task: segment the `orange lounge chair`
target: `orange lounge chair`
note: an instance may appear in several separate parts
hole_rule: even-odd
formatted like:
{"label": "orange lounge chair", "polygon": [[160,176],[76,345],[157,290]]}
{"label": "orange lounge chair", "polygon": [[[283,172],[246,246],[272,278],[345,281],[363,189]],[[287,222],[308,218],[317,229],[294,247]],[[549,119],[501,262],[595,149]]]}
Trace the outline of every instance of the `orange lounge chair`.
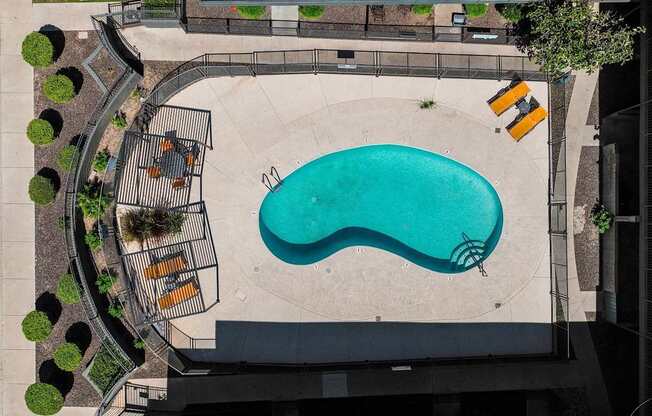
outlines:
{"label": "orange lounge chair", "polygon": [[541,107],[537,107],[521,118],[516,120],[508,125],[507,129],[510,134],[517,142],[527,134],[546,118],[547,112]]}
{"label": "orange lounge chair", "polygon": [[174,189],[178,189],[182,188],[186,186],[186,182],[185,178],[177,178],[173,180],[172,184],[172,188]]}
{"label": "orange lounge chair", "polygon": [[187,265],[186,259],[181,252],[173,257],[153,264],[144,269],[144,274],[145,278],[150,279],[156,279],[181,271],[185,269]]}
{"label": "orange lounge chair", "polygon": [[158,299],[158,302],[160,309],[168,309],[173,307],[198,295],[199,291],[195,284],[191,281],[175,289],[163,296]]}
{"label": "orange lounge chair", "polygon": [[523,81],[521,81],[512,87],[508,87],[508,90],[499,94],[488,101],[489,106],[496,115],[499,116],[526,96],[530,91],[529,86]]}
{"label": "orange lounge chair", "polygon": [[192,167],[194,163],[194,156],[192,153],[188,153],[185,158],[187,166],[190,167]]}

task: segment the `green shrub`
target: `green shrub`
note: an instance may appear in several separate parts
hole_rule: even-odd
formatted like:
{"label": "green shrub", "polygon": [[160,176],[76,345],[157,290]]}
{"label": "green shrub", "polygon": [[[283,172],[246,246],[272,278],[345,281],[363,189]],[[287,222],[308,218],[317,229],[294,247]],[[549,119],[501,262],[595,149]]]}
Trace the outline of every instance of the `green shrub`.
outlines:
{"label": "green shrub", "polygon": [[51,180],[45,177],[39,175],[35,175],[30,181],[29,184],[28,191],[30,199],[37,205],[46,205],[51,203],[55,198],[56,193],[53,184]]}
{"label": "green shrub", "polygon": [[416,15],[427,15],[431,14],[433,5],[412,5],[411,8],[412,13]]}
{"label": "green shrub", "polygon": [[603,234],[610,229],[613,221],[613,214],[603,205],[597,200],[591,211],[590,216],[591,222],[597,227],[600,234]]}
{"label": "green shrub", "polygon": [[57,156],[57,164],[62,171],[68,172],[71,170],[73,161],[77,151],[76,146],[70,145],[65,145],[59,152]]}
{"label": "green shrub", "polygon": [[122,237],[127,241],[135,241],[142,242],[151,238],[157,240],[171,234],[177,234],[181,232],[185,217],[181,212],[162,209],[137,208],[129,211],[120,217],[120,222]]}
{"label": "green shrub", "polygon": [[488,4],[464,4],[465,13],[469,19],[477,18],[483,16],[487,13],[488,9]]}
{"label": "green shrub", "polygon": [[102,392],[106,392],[114,383],[115,380],[121,375],[123,371],[119,364],[111,354],[106,346],[102,346],[93,359],[92,365],[89,371],[88,376],[93,382]]}
{"label": "green shrub", "polygon": [[78,192],[77,197],[77,204],[82,211],[85,217],[96,219],[100,219],[106,210],[111,200],[106,196],[101,194],[101,190],[99,184],[87,184],[82,191]]}
{"label": "green shrub", "polygon": [[[101,173],[106,171],[110,157],[110,154],[107,149],[103,149],[97,153],[93,161],[93,168],[96,172]],[[126,126],[126,120],[125,122],[125,128]]]}
{"label": "green shrub", "polygon": [[60,391],[54,385],[43,383],[33,383],[27,389],[24,398],[27,406],[30,411],[38,415],[45,415],[43,416],[53,415],[60,411],[64,403],[64,399]]}
{"label": "green shrub", "polygon": [[70,372],[74,371],[80,366],[83,356],[79,347],[73,343],[66,342],[60,345],[55,351],[53,357],[55,363],[59,369]]}
{"label": "green shrub", "polygon": [[26,36],[22,43],[22,48],[21,53],[24,61],[34,67],[39,68],[47,67],[53,63],[54,53],[54,48],[51,42],[47,36],[38,32],[32,32]]}
{"label": "green shrub", "polygon": [[419,102],[419,108],[422,109],[432,109],[436,107],[436,103],[434,100],[430,99],[424,99]]}
{"label": "green shrub", "polygon": [[46,313],[39,311],[32,311],[26,315],[21,324],[23,333],[27,340],[35,342],[42,342],[48,338],[52,331],[52,325]]}
{"label": "green shrub", "polygon": [[257,19],[262,18],[266,11],[264,6],[237,6],[236,9],[240,16],[244,18],[251,19]]}
{"label": "green shrub", "polygon": [[79,303],[80,299],[80,295],[78,286],[76,281],[73,275],[66,273],[61,276],[58,283],[57,289],[56,296],[62,303],[67,304],[74,304]]}
{"label": "green shrub", "polygon": [[107,311],[109,315],[113,317],[118,319],[122,318],[123,314],[123,308],[121,304],[117,301],[115,301],[108,307]]}
{"label": "green shrub", "polygon": [[139,339],[134,339],[133,344],[134,348],[142,350],[145,346],[145,342],[142,339],[138,338]]}
{"label": "green shrub", "polygon": [[60,216],[57,220],[57,228],[63,231],[66,227],[66,216]]}
{"label": "green shrub", "polygon": [[96,251],[100,249],[102,246],[102,241],[100,237],[98,232],[95,230],[88,232],[85,235],[84,239],[86,244],[92,251]]}
{"label": "green shrub", "polygon": [[54,74],[47,77],[43,85],[43,91],[46,97],[56,103],[66,103],[72,100],[75,96],[75,88],[71,79],[65,75],[61,74]]}
{"label": "green shrub", "polygon": [[312,5],[310,6],[299,6],[299,12],[301,16],[307,19],[318,19],[324,14],[325,8],[324,6]]}
{"label": "green shrub", "polygon": [[114,127],[118,129],[123,129],[127,127],[127,121],[125,115],[119,112],[113,115],[111,122]]}
{"label": "green shrub", "polygon": [[516,23],[520,21],[523,17],[523,6],[518,4],[496,4],[496,9],[506,20],[512,23]]}
{"label": "green shrub", "polygon": [[104,294],[108,293],[116,281],[116,277],[106,272],[104,272],[97,276],[96,283],[99,293]]}
{"label": "green shrub", "polygon": [[46,120],[40,119],[34,119],[30,121],[27,127],[26,134],[28,138],[34,145],[38,145],[42,146],[51,144],[55,140],[54,133],[54,129],[50,122]]}

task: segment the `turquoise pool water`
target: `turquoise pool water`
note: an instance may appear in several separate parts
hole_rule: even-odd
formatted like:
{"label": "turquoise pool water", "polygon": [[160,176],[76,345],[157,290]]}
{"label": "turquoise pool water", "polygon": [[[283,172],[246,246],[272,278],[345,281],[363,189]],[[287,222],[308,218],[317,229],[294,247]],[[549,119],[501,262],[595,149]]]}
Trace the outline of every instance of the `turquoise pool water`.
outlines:
{"label": "turquoise pool water", "polygon": [[284,179],[281,186],[266,195],[260,208],[259,221],[261,236],[268,249],[279,259],[292,264],[311,264],[349,246],[371,246],[392,252],[414,263],[431,270],[444,273],[457,273],[467,270],[488,257],[499,241],[503,222],[502,206],[498,194],[487,180],[469,167],[438,154],[415,148],[396,145],[375,145],[349,149],[325,155],[297,169]]}

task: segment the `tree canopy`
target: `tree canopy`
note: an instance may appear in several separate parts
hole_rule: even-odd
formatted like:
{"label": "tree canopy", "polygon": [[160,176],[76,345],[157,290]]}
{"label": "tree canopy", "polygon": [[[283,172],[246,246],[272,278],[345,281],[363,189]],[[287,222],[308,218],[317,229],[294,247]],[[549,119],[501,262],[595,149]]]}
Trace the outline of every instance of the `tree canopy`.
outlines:
{"label": "tree canopy", "polygon": [[584,70],[590,73],[607,64],[623,64],[634,57],[634,36],[644,31],[642,27],[630,27],[625,24],[622,18],[609,11],[598,12],[587,2],[580,0],[549,0],[529,5],[526,17],[517,25],[517,47],[553,75],[559,75],[568,70]]}

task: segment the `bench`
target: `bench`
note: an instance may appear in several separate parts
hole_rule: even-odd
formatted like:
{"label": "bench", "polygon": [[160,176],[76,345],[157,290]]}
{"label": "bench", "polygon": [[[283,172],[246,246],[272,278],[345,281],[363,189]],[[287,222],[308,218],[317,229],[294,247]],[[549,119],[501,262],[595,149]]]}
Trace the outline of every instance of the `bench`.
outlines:
{"label": "bench", "polygon": [[196,296],[199,294],[199,290],[192,281],[190,281],[162,296],[158,300],[158,302],[160,309],[167,309],[171,308]]}
{"label": "bench", "polygon": [[499,116],[526,96],[530,91],[529,86],[523,81],[519,81],[516,85],[508,87],[507,90],[501,90],[498,95],[493,97],[488,102],[489,106],[496,115]]}

